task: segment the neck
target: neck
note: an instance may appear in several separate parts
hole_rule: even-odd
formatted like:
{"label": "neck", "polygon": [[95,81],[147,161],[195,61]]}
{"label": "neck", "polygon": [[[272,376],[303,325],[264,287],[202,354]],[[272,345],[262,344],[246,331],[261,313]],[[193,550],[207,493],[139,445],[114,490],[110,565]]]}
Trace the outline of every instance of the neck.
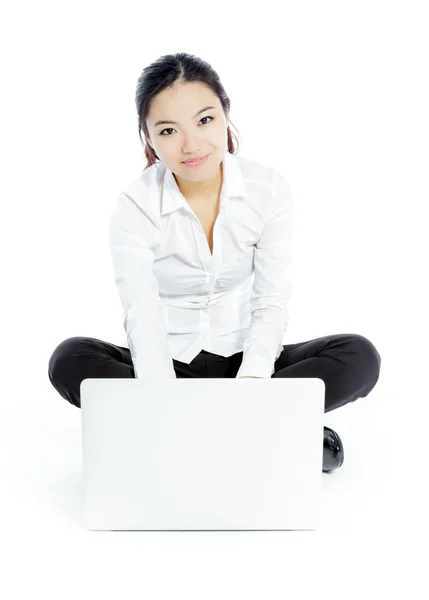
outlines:
{"label": "neck", "polygon": [[223,181],[223,167],[222,162],[215,176],[200,182],[192,182],[185,180],[174,174],[173,174],[179,189],[188,202],[200,203],[210,203],[218,201]]}

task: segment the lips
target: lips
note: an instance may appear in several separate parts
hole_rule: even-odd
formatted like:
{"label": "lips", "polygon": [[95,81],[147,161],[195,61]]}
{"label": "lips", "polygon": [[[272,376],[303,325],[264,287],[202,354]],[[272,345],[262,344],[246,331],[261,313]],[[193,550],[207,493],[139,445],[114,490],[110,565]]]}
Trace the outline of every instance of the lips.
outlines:
{"label": "lips", "polygon": [[194,160],[183,161],[183,165],[184,164],[188,166],[196,166],[203,163],[208,157],[208,155],[206,155],[202,157]]}

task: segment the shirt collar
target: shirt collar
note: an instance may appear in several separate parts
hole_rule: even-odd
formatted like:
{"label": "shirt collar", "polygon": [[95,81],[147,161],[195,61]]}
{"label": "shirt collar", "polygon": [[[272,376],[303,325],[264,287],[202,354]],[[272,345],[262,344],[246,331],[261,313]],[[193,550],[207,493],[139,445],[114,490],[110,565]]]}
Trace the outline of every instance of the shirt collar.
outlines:
{"label": "shirt collar", "polygon": [[[220,206],[225,205],[231,196],[246,198],[246,188],[242,173],[238,163],[236,155],[226,152],[222,161],[223,165],[223,183],[221,191]],[[166,167],[163,163],[160,163],[159,174],[159,181],[163,190],[162,196],[161,215],[167,214],[184,206],[188,207],[188,203],[181,193],[171,170]]]}

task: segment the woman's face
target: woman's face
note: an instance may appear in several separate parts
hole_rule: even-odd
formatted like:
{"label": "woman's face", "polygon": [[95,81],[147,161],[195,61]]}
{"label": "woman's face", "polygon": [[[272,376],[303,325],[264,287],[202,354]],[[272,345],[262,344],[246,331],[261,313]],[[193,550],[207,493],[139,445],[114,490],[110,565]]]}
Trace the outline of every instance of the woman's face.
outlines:
{"label": "woman's face", "polygon": [[[168,168],[179,176],[192,181],[204,180],[213,176],[217,171],[227,149],[228,141],[227,135],[228,119],[217,96],[206,86],[198,82],[192,83],[177,83],[172,88],[162,91],[153,99],[147,120],[147,124],[150,136],[148,141],[161,161]],[[188,167],[183,161],[196,157],[203,157],[208,155],[207,160],[199,167]],[[156,123],[160,120],[170,122]]]}

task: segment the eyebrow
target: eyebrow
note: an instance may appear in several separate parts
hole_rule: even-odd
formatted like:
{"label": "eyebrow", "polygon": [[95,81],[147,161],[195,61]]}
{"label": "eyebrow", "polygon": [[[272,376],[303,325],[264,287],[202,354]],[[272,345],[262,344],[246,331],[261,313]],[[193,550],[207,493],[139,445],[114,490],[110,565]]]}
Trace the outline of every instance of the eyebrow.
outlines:
{"label": "eyebrow", "polygon": [[[161,124],[178,124],[177,122],[173,121],[164,120],[160,120],[155,123],[154,127],[156,127]],[[211,106],[207,106],[199,111],[194,115],[194,119],[196,117],[203,112],[207,110],[215,109],[215,107]]]}

